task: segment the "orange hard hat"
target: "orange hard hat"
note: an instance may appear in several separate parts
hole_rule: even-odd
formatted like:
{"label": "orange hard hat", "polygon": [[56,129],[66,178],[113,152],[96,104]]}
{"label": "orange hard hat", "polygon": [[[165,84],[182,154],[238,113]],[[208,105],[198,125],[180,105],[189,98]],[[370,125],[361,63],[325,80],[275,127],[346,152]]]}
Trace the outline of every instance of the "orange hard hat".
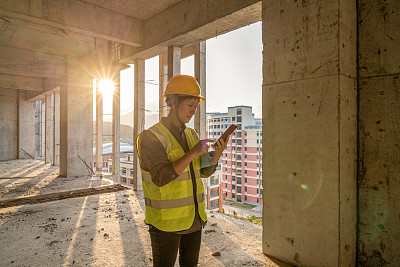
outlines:
{"label": "orange hard hat", "polygon": [[205,101],[205,98],[200,95],[200,87],[195,78],[191,76],[187,75],[177,75],[173,77],[168,81],[164,95],[164,97],[167,97],[167,95],[176,95],[174,94],[183,95],[188,95],[196,97],[198,97],[200,102]]}

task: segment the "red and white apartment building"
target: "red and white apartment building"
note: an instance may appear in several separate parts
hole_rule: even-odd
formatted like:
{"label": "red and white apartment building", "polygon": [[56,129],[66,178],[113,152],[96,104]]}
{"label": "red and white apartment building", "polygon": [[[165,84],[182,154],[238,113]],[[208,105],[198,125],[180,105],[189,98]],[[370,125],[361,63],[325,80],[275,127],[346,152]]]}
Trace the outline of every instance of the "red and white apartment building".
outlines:
{"label": "red and white apartment building", "polygon": [[209,139],[217,140],[226,129],[232,124],[236,124],[237,128],[232,135],[222,156],[217,170],[207,181],[207,205],[208,209],[222,211],[222,198],[226,198],[240,202],[255,203],[262,204],[262,123],[261,119],[255,118],[251,106],[236,106],[232,107],[228,107],[228,113],[211,113],[207,114],[207,135]]}

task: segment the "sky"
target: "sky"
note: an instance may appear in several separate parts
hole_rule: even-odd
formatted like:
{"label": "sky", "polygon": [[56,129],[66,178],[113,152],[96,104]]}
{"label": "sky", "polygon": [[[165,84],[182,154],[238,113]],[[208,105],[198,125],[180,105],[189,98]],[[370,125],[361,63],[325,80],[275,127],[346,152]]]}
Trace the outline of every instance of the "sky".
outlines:
{"label": "sky", "polygon": [[[227,112],[227,107],[239,105],[245,105],[252,106],[256,117],[261,118],[262,74],[262,49],[261,22],[259,22],[231,32],[217,36],[206,41],[206,95],[206,108],[207,112]],[[158,113],[158,83],[159,77],[158,60],[158,56],[145,61],[145,91],[146,111],[149,113]],[[134,75],[133,66],[121,72],[121,114],[125,114],[133,110],[133,93]],[[194,76],[194,57],[192,56],[181,60],[181,74],[185,74]],[[111,96],[104,95],[104,114],[111,114]]]}

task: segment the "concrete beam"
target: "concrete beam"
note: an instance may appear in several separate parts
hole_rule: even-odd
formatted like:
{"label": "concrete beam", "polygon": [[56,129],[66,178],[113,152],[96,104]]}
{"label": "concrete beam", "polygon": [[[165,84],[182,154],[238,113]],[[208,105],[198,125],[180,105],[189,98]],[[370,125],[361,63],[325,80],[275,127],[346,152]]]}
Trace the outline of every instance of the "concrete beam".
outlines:
{"label": "concrete beam", "polygon": [[113,78],[114,84],[113,102],[112,111],[112,173],[114,177],[116,183],[120,183],[120,71],[119,69],[115,71],[115,75],[113,75],[114,79]]}
{"label": "concrete beam", "polygon": [[35,106],[33,102],[27,101],[26,96],[26,92],[20,90],[18,93],[18,156],[19,159],[29,159],[30,156],[35,157]]}
{"label": "concrete beam", "polygon": [[[144,130],[145,120],[145,60],[141,59],[136,59],[134,62],[134,124],[133,131],[134,145],[134,154],[138,155],[137,147],[136,143],[138,135]],[[133,162],[133,172],[137,175],[133,177],[133,186],[134,190],[141,190],[142,188],[141,172],[140,171],[138,158],[139,157],[135,156]]]}
{"label": "concrete beam", "polygon": [[168,80],[168,57],[166,53],[159,55],[159,118],[161,121],[161,118],[167,116],[167,108],[165,100],[165,98],[163,97]]}
{"label": "concrete beam", "polygon": [[[194,55],[194,65],[195,77],[200,86],[201,90],[200,94],[206,99],[206,42],[204,41],[197,44]],[[198,132],[200,139],[206,139],[206,102],[200,102],[197,110],[195,116],[194,120],[195,130]]]}
{"label": "concrete beam", "polygon": [[0,88],[0,145],[0,160],[9,160],[18,158],[18,91],[14,90]]}
{"label": "concrete beam", "polygon": [[99,85],[99,80],[96,80],[96,133],[95,131],[96,139],[96,171],[101,173],[102,172],[103,162],[103,95],[100,90]]}
{"label": "concrete beam", "polygon": [[47,96],[45,95],[50,95],[56,92],[60,92],[61,83],[62,84],[66,83],[64,78],[44,78],[43,91],[40,92],[30,91],[27,92],[27,99],[30,101],[40,100],[45,98]]}
{"label": "concrete beam", "polygon": [[65,1],[59,0],[42,0],[40,1],[4,1],[0,2],[0,16],[7,19],[16,18],[29,24],[34,24],[50,26],[64,31],[69,31],[89,36],[108,40],[121,43],[132,46],[141,46],[143,42],[143,22],[134,18],[82,1],[76,0]]}
{"label": "concrete beam", "polygon": [[41,149],[40,156],[41,160],[45,160],[45,154],[46,150],[45,146],[46,144],[45,140],[46,130],[46,119],[45,115],[46,111],[46,104],[45,99],[44,97],[41,101],[41,120],[40,124],[41,132],[40,139],[41,137],[40,143],[41,141]]}
{"label": "concrete beam", "polygon": [[357,81],[356,77],[357,41],[357,14],[355,2],[338,0],[324,1],[285,1],[263,0],[263,121],[263,203],[263,250],[265,254],[297,266],[354,266],[356,262],[357,185],[356,181],[357,165]]}
{"label": "concrete beam", "polygon": [[65,73],[65,61],[64,57],[37,52],[34,52],[26,50],[3,46],[0,46],[0,73],[14,75],[26,76],[31,77],[64,77]]}
{"label": "concrete beam", "polygon": [[85,160],[89,166],[93,159],[93,83],[92,78],[85,70],[84,65],[78,58],[68,57],[66,67],[66,76],[65,83],[61,83],[60,96],[60,175],[66,177],[76,177],[88,175],[88,171],[81,159]]}
{"label": "concrete beam", "polygon": [[358,24],[359,94],[359,120],[358,135],[359,141],[358,208],[359,214],[358,229],[358,266],[376,265],[380,263],[389,266],[400,266],[400,244],[399,240],[400,232],[399,216],[400,190],[399,176],[400,170],[400,159],[399,155],[400,141],[399,135],[400,131],[400,45],[400,1],[385,1],[363,0],[358,2]]}
{"label": "concrete beam", "polygon": [[124,47],[122,55],[123,61],[128,63],[135,58],[143,58],[147,59],[166,52],[166,47],[171,46],[183,46],[196,43],[239,28],[243,27],[261,20],[261,1],[257,0],[226,0],[214,1],[192,0],[183,0],[174,5],[155,16],[145,21],[143,27],[146,34],[143,45],[141,48]]}
{"label": "concrete beam", "polygon": [[51,128],[52,119],[51,100],[52,96],[50,95],[46,95],[45,100],[45,162],[47,163],[52,162],[51,155],[51,139],[52,135]]}
{"label": "concrete beam", "polygon": [[181,47],[171,46],[169,47],[168,48],[168,80],[172,78],[173,76],[178,75],[181,73]]}
{"label": "concrete beam", "polygon": [[0,73],[0,88],[11,89],[30,91],[36,91],[40,92],[44,90],[43,89],[44,82],[42,78],[38,78],[22,76],[13,75],[5,74]]}
{"label": "concrete beam", "polygon": [[54,123],[53,132],[53,152],[54,150],[53,157],[53,165],[54,165],[58,166],[60,162],[60,92],[54,92],[54,109],[53,113],[54,117],[53,119]]}

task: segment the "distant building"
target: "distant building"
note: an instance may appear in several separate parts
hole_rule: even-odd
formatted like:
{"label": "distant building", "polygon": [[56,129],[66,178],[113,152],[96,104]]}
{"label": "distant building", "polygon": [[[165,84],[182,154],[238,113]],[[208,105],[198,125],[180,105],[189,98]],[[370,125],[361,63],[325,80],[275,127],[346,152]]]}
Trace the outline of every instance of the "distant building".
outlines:
{"label": "distant building", "polygon": [[[215,209],[221,202],[221,197],[217,198],[213,192],[220,192],[223,198],[227,198],[241,202],[262,203],[262,120],[255,118],[251,106],[237,106],[228,108],[228,113],[210,113],[207,117],[207,135],[209,139],[217,140],[226,129],[232,124],[236,124],[238,127],[232,135],[220,160],[220,170],[214,174],[207,186],[210,193],[207,201],[209,209]],[[219,178],[218,187],[215,179]]]}
{"label": "distant building", "polygon": [[[105,143],[107,144],[103,144],[103,171],[112,173],[111,172],[109,166],[109,160],[112,160],[112,143]],[[120,143],[120,157],[122,158],[127,157],[128,153],[133,155],[134,146],[128,143]],[[93,151],[93,170],[97,169],[96,168],[96,149],[94,146]]]}

